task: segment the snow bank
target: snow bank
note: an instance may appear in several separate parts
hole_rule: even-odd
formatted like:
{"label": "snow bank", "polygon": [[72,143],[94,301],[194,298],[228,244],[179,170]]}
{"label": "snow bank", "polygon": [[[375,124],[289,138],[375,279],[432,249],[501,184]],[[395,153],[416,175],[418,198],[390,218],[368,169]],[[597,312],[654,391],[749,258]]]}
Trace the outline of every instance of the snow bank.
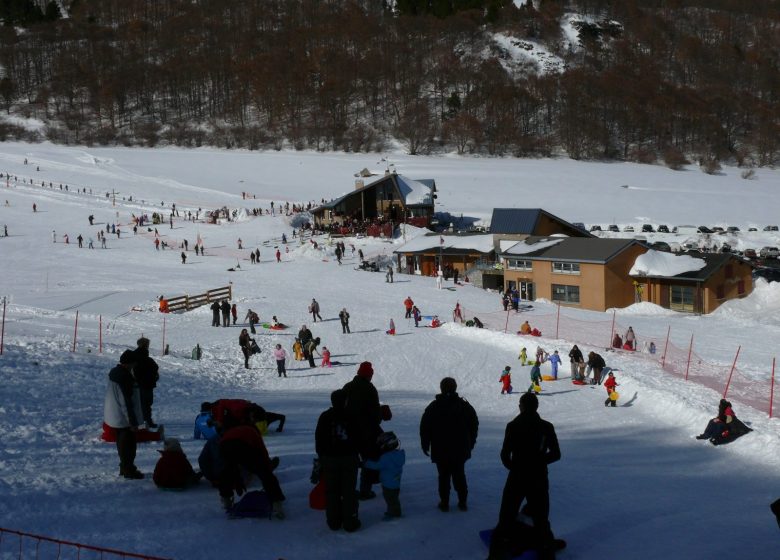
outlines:
{"label": "snow bank", "polygon": [[615,312],[619,315],[654,316],[659,317],[664,316],[671,317],[678,316],[677,312],[664,308],[656,304],[649,302],[639,302],[623,308],[611,308],[606,310],[606,313],[610,313]]}
{"label": "snow bank", "polygon": [[736,319],[743,321],[750,321],[761,324],[769,322],[780,326],[780,282],[768,282],[762,278],[756,278],[754,282],[753,292],[745,298],[727,301],[710,314],[711,317]]}
{"label": "snow bank", "polygon": [[706,261],[686,255],[675,255],[665,252],[651,250],[646,253],[638,257],[629,272],[629,275],[671,277],[688,272],[700,270],[706,266]]}

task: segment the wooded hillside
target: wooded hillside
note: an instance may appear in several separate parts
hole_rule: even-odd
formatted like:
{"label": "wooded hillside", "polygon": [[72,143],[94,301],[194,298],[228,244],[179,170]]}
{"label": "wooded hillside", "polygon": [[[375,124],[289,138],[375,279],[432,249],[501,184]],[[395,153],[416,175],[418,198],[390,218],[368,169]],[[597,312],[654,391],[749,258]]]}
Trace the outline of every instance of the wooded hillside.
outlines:
{"label": "wooded hillside", "polygon": [[[724,159],[744,165],[769,165],[780,161],[780,0],[543,0],[520,8],[505,0],[400,0],[391,11],[384,0],[76,0],[69,7],[69,18],[0,27],[0,105],[8,113],[44,120],[42,135],[56,142],[79,143],[244,147],[368,151],[381,150],[393,139],[401,140],[411,153],[458,150],[463,153],[528,156],[565,152],[572,157],[666,162],[673,167],[692,157],[709,163]],[[506,53],[496,46],[495,33],[543,46],[563,61],[560,71],[507,70]],[[3,137],[30,137],[30,133],[5,122],[0,128]],[[569,44],[561,27],[572,20],[579,34],[578,44]]]}

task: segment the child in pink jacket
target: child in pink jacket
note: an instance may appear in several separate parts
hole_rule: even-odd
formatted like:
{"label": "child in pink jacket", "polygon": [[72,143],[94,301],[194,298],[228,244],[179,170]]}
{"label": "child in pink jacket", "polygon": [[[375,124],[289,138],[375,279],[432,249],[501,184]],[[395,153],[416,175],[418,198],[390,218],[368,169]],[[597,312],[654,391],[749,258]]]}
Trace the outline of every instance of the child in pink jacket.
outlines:
{"label": "child in pink jacket", "polygon": [[281,377],[287,377],[285,364],[287,355],[286,351],[282,348],[281,344],[277,344],[273,352],[274,358],[276,359],[278,376]]}

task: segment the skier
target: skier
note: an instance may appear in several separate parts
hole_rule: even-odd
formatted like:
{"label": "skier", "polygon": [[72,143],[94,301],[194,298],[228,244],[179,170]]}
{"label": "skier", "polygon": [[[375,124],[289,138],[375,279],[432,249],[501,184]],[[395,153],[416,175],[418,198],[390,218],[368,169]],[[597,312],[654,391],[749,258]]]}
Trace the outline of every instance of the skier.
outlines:
{"label": "skier", "polygon": [[510,366],[506,366],[502,372],[499,380],[502,384],[501,394],[512,394],[511,376],[510,372],[511,368]]}

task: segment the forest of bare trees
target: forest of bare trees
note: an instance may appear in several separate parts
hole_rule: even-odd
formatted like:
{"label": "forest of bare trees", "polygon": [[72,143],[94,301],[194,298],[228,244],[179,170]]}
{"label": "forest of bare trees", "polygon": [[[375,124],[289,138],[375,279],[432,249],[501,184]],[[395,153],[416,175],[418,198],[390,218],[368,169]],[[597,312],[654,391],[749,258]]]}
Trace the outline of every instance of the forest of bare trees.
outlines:
{"label": "forest of bare trees", "polygon": [[[519,7],[505,0],[399,0],[391,11],[386,0],[76,0],[67,5],[68,16],[0,26],[0,104],[6,113],[45,121],[42,137],[61,143],[240,147],[252,149],[295,149],[382,151],[393,138],[402,141],[410,153],[452,152],[495,155],[536,156],[563,153],[575,158],[662,162],[677,168],[692,158],[702,162],[730,161],[744,166],[777,164],[780,160],[780,0],[543,0]],[[497,32],[544,45],[565,61],[561,72],[507,72],[490,39]],[[573,13],[579,14],[579,47],[566,46],[560,25]],[[0,138],[31,138],[32,133],[7,122],[0,124]]]}

